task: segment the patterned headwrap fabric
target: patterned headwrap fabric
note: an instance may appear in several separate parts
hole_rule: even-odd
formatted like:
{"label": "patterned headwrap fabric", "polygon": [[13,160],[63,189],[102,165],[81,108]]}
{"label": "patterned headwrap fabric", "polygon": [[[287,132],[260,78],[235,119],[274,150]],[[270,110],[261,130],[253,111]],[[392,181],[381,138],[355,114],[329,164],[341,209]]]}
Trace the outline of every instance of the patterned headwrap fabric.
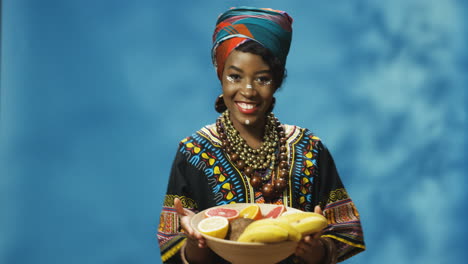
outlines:
{"label": "patterned headwrap fabric", "polygon": [[220,80],[223,71],[225,62],[231,51],[241,44],[248,40],[252,40],[259,43],[269,50],[285,65],[290,46],[292,35],[292,24],[293,20],[286,12],[267,8],[238,7],[240,8],[232,8],[219,16],[213,36],[212,60]]}

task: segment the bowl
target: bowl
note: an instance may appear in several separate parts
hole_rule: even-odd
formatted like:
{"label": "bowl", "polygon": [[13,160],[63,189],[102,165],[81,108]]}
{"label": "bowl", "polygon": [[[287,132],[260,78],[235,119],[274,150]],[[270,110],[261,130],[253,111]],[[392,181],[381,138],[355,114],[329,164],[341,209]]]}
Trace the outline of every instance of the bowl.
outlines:
{"label": "bowl", "polygon": [[[208,247],[212,249],[217,254],[226,260],[234,264],[268,264],[277,263],[293,254],[297,246],[298,242],[296,241],[284,241],[272,243],[250,243],[233,241],[225,239],[221,239],[202,234],[206,241]],[[205,212],[207,209],[198,213],[191,219],[191,227],[198,231],[198,223],[205,218]],[[235,203],[237,204],[232,204],[217,206],[216,207],[230,208],[240,210],[250,205],[250,203]],[[266,215],[269,211],[278,206],[273,204],[256,204],[259,205],[263,215]],[[296,208],[286,207],[287,211],[300,211]]]}

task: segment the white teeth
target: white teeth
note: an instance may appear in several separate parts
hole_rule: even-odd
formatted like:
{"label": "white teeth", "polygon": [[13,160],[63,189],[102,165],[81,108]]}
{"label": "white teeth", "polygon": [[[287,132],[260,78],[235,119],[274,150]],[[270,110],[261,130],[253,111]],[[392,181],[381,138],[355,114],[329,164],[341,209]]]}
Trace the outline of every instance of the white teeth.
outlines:
{"label": "white teeth", "polygon": [[244,109],[252,109],[256,106],[254,104],[240,103],[238,103],[239,106]]}

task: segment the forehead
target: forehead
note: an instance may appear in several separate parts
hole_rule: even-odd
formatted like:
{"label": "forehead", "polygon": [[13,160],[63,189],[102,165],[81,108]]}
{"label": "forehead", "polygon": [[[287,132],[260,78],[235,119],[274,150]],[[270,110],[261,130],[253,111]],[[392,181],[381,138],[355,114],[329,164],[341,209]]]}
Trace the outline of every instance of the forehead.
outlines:
{"label": "forehead", "polygon": [[228,57],[225,64],[226,69],[232,66],[243,70],[247,70],[260,71],[270,70],[269,65],[265,62],[261,56],[252,53],[233,50]]}

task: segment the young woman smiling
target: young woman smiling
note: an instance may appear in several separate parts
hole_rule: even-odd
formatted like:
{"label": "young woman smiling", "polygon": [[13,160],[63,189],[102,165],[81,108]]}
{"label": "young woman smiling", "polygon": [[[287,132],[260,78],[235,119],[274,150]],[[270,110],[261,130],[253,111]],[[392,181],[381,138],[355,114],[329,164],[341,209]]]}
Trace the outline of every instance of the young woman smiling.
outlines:
{"label": "young woman smiling", "polygon": [[280,263],[336,263],[365,250],[362,230],[357,209],[347,193],[338,174],[331,155],[320,139],[309,130],[297,126],[282,124],[274,115],[275,93],[283,82],[287,55],[290,47],[292,18],[286,13],[278,10],[243,7],[229,9],[219,17],[213,36],[212,56],[222,88],[222,93],[216,100],[215,109],[221,114],[214,124],[208,125],[181,141],[173,164],[160,222],[158,236],[161,249],[162,259],[165,263],[225,263],[222,259],[208,248],[202,236],[190,227],[190,220],[195,213],[213,206],[230,203],[267,203],[282,204],[305,211],[313,211],[323,214],[330,224],[320,233],[307,236],[300,241],[295,253]]}

